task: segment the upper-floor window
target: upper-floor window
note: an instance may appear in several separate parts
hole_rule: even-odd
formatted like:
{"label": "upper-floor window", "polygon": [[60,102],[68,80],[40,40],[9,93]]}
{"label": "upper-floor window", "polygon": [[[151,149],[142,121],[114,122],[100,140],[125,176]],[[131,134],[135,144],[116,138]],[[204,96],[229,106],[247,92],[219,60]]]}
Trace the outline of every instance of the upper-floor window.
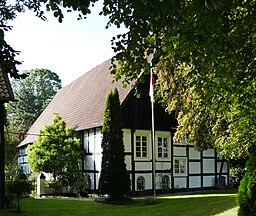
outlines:
{"label": "upper-floor window", "polygon": [[174,162],[174,170],[175,174],[185,174],[186,168],[186,164],[185,159],[175,159]]}
{"label": "upper-floor window", "polygon": [[168,138],[164,137],[158,137],[158,158],[168,158],[169,155],[168,150]]}
{"label": "upper-floor window", "polygon": [[145,158],[148,156],[147,153],[148,155],[147,150],[148,152],[147,145],[147,137],[145,136],[136,136],[136,157],[141,157]]}

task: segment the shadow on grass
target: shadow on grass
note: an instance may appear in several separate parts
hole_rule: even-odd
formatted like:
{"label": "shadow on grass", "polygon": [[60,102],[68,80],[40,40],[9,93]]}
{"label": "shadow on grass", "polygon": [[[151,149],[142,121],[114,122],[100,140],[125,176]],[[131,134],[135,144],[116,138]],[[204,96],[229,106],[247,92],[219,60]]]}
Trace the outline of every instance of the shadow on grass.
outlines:
{"label": "shadow on grass", "polygon": [[37,200],[32,199],[24,200],[24,211],[20,214],[0,210],[0,215],[11,216],[15,215],[24,216],[38,215],[39,216],[54,216],[58,215],[65,216],[78,216],[82,215],[91,216],[132,216],[197,216],[207,216],[219,214],[224,212],[237,206],[235,201],[236,197],[236,193],[216,193],[210,194],[200,194],[178,195],[161,197],[157,198],[156,203],[152,203],[148,204],[145,199],[139,199],[134,202],[134,204],[126,205],[110,205],[82,200],[47,199]]}

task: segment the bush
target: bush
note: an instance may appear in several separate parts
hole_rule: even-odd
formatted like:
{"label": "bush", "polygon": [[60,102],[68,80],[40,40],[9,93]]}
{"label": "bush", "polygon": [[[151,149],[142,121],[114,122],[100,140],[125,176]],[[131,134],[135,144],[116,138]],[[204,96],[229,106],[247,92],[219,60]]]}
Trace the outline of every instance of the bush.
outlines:
{"label": "bush", "polygon": [[[6,186],[7,194],[9,195],[8,197],[12,199],[13,198],[17,200],[17,212],[20,212],[20,199],[29,195],[33,189],[33,185],[32,182],[25,179],[17,179],[12,181],[6,182]],[[8,201],[11,202],[11,200]]]}
{"label": "bush", "polygon": [[238,190],[237,203],[239,204],[238,215],[239,216],[255,216],[256,214],[256,156],[255,151],[252,152],[246,164],[246,171],[244,176],[240,183],[240,185]]}

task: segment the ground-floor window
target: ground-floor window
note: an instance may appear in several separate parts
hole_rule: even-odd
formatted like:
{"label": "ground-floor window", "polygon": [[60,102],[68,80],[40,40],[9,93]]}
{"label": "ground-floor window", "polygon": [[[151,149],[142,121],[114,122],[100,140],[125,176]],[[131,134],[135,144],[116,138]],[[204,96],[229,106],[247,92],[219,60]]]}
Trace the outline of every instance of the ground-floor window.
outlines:
{"label": "ground-floor window", "polygon": [[169,189],[170,181],[169,176],[166,175],[162,177],[162,189]]}
{"label": "ground-floor window", "polygon": [[139,176],[137,179],[137,190],[140,191],[145,190],[145,178],[143,176]]}

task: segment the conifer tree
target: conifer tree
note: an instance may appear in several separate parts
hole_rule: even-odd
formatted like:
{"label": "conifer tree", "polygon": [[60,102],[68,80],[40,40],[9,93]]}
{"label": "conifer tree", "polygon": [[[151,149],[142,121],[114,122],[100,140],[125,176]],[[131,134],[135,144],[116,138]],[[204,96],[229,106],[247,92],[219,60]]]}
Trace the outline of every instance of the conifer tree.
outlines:
{"label": "conifer tree", "polygon": [[103,136],[102,143],[102,167],[101,174],[99,182],[99,189],[102,194],[108,194],[110,200],[119,200],[125,198],[125,196],[129,191],[129,186],[130,182],[128,173],[126,169],[124,149],[123,137],[123,133],[122,128],[123,128],[121,108],[120,106],[119,95],[117,90],[115,87],[114,92],[110,92],[107,98],[104,115],[103,125],[102,132]]}

